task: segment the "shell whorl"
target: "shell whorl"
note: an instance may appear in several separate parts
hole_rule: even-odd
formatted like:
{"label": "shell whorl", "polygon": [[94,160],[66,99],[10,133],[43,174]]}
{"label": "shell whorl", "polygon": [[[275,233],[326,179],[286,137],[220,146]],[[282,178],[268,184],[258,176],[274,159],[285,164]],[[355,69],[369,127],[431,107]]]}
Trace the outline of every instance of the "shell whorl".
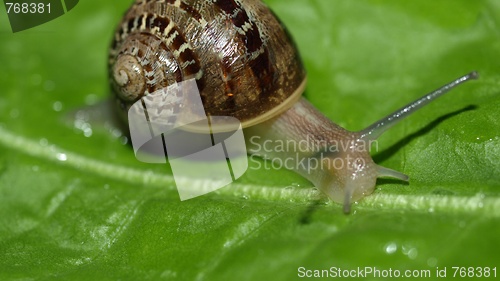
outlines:
{"label": "shell whorl", "polygon": [[300,97],[305,79],[305,73],[297,50],[285,28],[269,9],[259,0],[139,0],[132,5],[117,28],[109,56],[109,64],[112,86],[122,108],[127,109],[136,101],[144,96],[175,83],[195,78],[198,86],[206,113],[215,116],[233,116],[244,122],[273,111],[278,106],[289,107],[293,104],[279,105],[292,96]]}

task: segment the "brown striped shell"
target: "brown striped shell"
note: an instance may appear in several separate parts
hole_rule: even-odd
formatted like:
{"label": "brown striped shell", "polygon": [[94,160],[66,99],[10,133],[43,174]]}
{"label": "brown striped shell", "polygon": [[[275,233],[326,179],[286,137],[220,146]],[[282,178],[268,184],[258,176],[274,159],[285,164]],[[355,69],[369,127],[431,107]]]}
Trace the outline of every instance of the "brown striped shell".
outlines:
{"label": "brown striped shell", "polygon": [[145,96],[175,83],[195,78],[206,114],[210,116],[232,116],[238,119],[247,127],[269,119],[287,110],[300,98],[305,86],[306,75],[297,50],[286,29],[266,5],[259,0],[137,0],[126,13],[118,27],[110,50],[109,65],[112,88],[124,113],[132,104]]}

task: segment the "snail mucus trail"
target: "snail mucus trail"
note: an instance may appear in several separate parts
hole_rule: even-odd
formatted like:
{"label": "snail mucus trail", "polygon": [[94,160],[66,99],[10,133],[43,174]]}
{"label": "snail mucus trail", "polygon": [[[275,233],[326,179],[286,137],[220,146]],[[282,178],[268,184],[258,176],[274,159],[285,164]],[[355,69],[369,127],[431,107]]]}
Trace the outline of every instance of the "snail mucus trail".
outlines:
{"label": "snail mucus trail", "polygon": [[[335,202],[344,203],[344,212],[349,213],[351,203],[373,193],[377,177],[390,177],[406,181],[409,177],[396,171],[376,165],[371,158],[367,144],[404,118],[461,83],[477,78],[477,72],[472,72],[407,105],[359,132],[350,132],[332,122],[302,97],[306,81],[306,74],[297,49],[285,27],[269,9],[259,0],[138,0],[128,10],[116,30],[109,56],[109,69],[111,85],[119,108],[127,123],[126,113],[131,106],[146,96],[154,96],[160,90],[176,83],[195,78],[207,116],[231,116],[240,120],[244,128],[248,152],[266,159],[304,163],[304,159],[315,160],[316,166],[291,164],[291,168],[306,178]],[[149,121],[175,122],[178,113],[186,104],[164,103],[157,112],[149,112]],[[292,142],[304,144],[305,139],[306,145],[294,146],[294,149],[274,149],[273,145]],[[339,149],[338,143],[347,144],[347,149]],[[217,124],[212,124],[212,130],[216,131]],[[170,111],[171,116],[161,116]],[[344,165],[338,167],[339,159]]]}

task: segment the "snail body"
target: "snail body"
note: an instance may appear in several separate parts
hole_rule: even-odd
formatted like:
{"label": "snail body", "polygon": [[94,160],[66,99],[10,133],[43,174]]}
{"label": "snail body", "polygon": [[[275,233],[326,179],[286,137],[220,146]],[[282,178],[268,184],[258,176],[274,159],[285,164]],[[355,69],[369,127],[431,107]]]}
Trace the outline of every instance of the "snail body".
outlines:
{"label": "snail body", "polygon": [[[306,74],[298,52],[285,27],[260,0],[138,0],[130,8],[117,28],[109,56],[109,69],[111,85],[121,112],[125,114],[132,105],[146,96],[154,95],[158,90],[189,79],[195,79],[207,116],[229,116],[237,118],[245,129],[245,137],[249,153],[268,159],[290,160],[296,164],[293,169],[308,179],[319,189],[335,202],[344,203],[344,212],[349,212],[350,203],[374,192],[376,177],[388,176],[407,181],[407,175],[376,165],[369,154],[369,143],[399,121],[460,83],[477,77],[475,72],[459,78],[439,89],[408,105],[359,132],[349,132],[328,119],[301,96],[305,88]],[[285,140],[290,144],[299,142],[305,145],[276,149],[278,142]],[[174,119],[184,104],[175,104],[168,109]],[[152,121],[159,116],[149,114],[148,118]]]}

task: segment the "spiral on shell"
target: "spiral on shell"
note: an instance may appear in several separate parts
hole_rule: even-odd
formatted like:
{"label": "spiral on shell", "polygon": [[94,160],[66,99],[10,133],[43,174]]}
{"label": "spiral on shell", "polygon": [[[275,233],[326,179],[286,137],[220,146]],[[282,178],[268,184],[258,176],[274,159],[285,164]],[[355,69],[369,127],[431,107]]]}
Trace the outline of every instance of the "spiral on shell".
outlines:
{"label": "spiral on shell", "polygon": [[190,79],[195,79],[207,115],[236,117],[245,125],[250,125],[273,117],[289,108],[300,96],[304,88],[306,75],[297,50],[285,28],[272,12],[259,0],[137,0],[126,13],[116,31],[109,55],[109,68],[111,84],[119,105],[125,112],[135,102],[147,95],[173,84]]}

